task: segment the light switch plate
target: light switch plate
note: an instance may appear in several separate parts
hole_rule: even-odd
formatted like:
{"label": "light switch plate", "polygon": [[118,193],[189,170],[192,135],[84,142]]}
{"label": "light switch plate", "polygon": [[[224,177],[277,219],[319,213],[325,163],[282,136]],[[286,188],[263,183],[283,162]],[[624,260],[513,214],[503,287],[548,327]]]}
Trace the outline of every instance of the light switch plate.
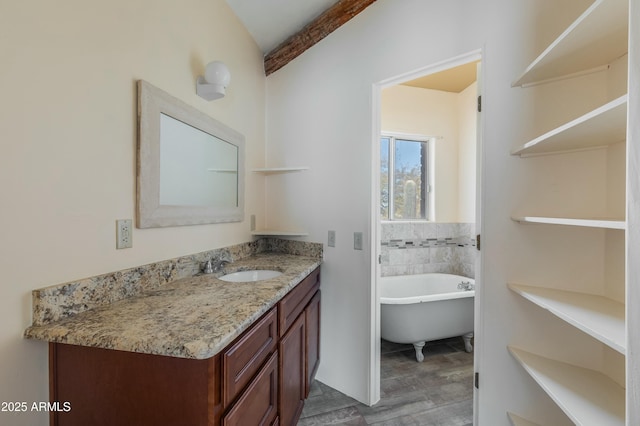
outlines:
{"label": "light switch plate", "polygon": [[363,233],[361,232],[354,232],[354,250],[363,250]]}
{"label": "light switch plate", "polygon": [[335,237],[336,239],[335,231],[331,230],[329,230],[328,233],[328,246],[331,247],[335,247]]}

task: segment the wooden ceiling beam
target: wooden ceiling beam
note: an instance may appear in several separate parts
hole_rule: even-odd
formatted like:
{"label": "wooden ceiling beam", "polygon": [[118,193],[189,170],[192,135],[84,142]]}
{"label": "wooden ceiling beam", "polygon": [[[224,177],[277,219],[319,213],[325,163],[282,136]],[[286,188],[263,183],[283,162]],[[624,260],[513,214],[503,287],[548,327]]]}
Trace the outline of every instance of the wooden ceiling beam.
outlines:
{"label": "wooden ceiling beam", "polygon": [[377,0],[340,0],[328,9],[297,33],[290,37],[266,55],[264,60],[265,72],[267,76],[281,68],[344,24],[361,12]]}

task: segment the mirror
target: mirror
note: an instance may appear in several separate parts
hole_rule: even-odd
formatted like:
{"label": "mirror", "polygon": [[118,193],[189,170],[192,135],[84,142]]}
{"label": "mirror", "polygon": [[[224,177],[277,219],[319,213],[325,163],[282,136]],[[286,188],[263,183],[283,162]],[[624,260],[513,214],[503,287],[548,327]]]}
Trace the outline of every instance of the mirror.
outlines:
{"label": "mirror", "polygon": [[244,217],[244,137],[239,133],[163,91],[140,79],[138,83],[138,97],[137,226],[141,228],[160,227],[242,221]]}

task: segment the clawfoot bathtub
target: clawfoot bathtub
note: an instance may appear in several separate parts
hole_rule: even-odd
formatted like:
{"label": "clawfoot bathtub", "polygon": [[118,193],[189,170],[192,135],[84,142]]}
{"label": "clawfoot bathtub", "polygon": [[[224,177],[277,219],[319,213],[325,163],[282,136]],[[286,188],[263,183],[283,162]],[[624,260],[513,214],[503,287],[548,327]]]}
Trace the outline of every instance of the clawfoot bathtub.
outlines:
{"label": "clawfoot bathtub", "polygon": [[418,275],[383,277],[381,281],[380,293],[381,313],[381,338],[396,343],[410,343],[414,345],[417,361],[421,362],[425,359],[422,350],[427,341],[462,336],[467,353],[473,350],[471,342],[474,328],[474,310],[475,280],[452,274],[431,273]]}

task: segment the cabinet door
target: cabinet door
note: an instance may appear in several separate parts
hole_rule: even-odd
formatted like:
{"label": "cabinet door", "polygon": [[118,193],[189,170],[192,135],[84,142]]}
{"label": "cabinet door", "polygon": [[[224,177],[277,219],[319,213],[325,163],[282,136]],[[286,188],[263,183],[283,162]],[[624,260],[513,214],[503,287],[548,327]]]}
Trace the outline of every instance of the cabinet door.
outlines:
{"label": "cabinet door", "polygon": [[271,357],[262,369],[223,418],[222,422],[222,426],[251,426],[256,425],[263,426],[277,424],[278,392],[278,353],[276,352]]}
{"label": "cabinet door", "polygon": [[254,376],[276,347],[278,335],[277,330],[277,310],[274,308],[267,313],[224,351],[222,357],[223,391],[223,399],[225,408],[231,403]]}
{"label": "cabinet door", "polygon": [[304,310],[312,297],[320,286],[320,268],[318,267],[290,291],[279,303],[278,309],[279,325],[279,329],[280,337],[284,335],[293,323]]}
{"label": "cabinet door", "polygon": [[309,395],[311,383],[312,383],[319,365],[320,359],[320,291],[319,289],[309,303],[305,311],[306,329],[306,371],[305,398]]}
{"label": "cabinet door", "polygon": [[291,426],[296,424],[304,405],[306,386],[306,381],[305,364],[306,360],[305,347],[306,343],[305,338],[305,316],[303,312],[293,323],[285,335],[281,340],[279,345],[280,361],[280,371],[281,369],[279,388],[280,418],[280,424],[283,426]]}

